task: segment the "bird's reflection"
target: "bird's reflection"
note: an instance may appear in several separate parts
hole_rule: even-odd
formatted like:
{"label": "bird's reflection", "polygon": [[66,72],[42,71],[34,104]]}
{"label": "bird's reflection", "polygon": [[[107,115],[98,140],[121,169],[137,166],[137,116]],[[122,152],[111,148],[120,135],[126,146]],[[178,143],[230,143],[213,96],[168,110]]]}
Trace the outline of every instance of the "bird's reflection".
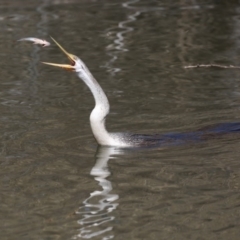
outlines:
{"label": "bird's reflection", "polygon": [[114,158],[114,155],[120,154],[121,150],[116,148],[104,147],[99,147],[96,154],[96,164],[92,169],[90,173],[98,183],[102,190],[96,190],[89,194],[91,195],[83,201],[83,205],[76,212],[79,216],[78,224],[81,226],[78,234],[73,238],[76,239],[80,238],[85,239],[89,239],[97,237],[104,240],[113,239],[114,235],[112,231],[113,227],[113,221],[115,220],[114,211],[118,206],[118,203],[115,201],[120,197],[116,194],[111,193],[112,189],[112,183],[107,179],[111,174],[108,168],[108,160]]}

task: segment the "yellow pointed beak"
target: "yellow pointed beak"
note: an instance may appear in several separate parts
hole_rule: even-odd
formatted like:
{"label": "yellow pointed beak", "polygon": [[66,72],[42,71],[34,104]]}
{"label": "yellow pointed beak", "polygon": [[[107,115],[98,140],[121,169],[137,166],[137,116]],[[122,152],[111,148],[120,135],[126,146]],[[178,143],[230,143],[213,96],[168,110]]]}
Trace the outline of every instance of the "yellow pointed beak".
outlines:
{"label": "yellow pointed beak", "polygon": [[75,61],[74,58],[75,56],[74,55],[67,52],[55,39],[51,37],[52,39],[56,44],[66,55],[70,61],[72,65],[68,64],[59,64],[55,63],[43,62],[42,63],[52,66],[59,67],[69,70],[74,70]]}

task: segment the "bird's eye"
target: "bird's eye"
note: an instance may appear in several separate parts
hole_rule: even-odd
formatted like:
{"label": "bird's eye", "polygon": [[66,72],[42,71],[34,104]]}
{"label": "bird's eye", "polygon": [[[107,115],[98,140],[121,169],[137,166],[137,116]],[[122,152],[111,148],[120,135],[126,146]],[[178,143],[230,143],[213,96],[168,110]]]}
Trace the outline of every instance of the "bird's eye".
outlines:
{"label": "bird's eye", "polygon": [[71,65],[74,66],[75,66],[77,59],[77,57],[76,56],[72,56],[71,60],[69,61],[71,61]]}

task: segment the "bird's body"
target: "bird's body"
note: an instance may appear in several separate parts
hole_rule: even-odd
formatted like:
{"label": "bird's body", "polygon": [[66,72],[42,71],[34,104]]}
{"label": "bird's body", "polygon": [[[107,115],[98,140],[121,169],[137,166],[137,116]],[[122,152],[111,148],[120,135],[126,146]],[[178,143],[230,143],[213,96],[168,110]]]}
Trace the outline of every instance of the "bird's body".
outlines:
{"label": "bird's body", "polygon": [[111,133],[107,131],[105,124],[105,119],[109,112],[110,108],[109,102],[103,90],[81,59],[76,56],[69,53],[65,50],[53,39],[53,40],[67,56],[71,62],[71,65],[67,64],[61,64],[49,63],[43,62],[46,64],[71,70],[76,72],[79,78],[83,80],[86,85],[88,86],[92,93],[95,100],[95,106],[91,113],[90,118],[90,122],[92,131],[95,138],[99,145],[107,146],[124,147],[159,147],[164,146],[180,145],[189,142],[197,142],[202,141],[211,136],[217,136],[226,134],[231,133],[240,132],[240,123],[224,123],[209,127],[209,128],[200,129],[194,132],[180,133],[157,134],[151,135],[142,134],[122,133]]}

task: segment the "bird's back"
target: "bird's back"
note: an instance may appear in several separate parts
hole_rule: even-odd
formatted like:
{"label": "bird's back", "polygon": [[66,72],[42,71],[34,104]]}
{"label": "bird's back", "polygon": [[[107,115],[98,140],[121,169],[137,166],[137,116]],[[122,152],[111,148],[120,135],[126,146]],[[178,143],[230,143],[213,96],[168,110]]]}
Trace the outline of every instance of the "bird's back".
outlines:
{"label": "bird's back", "polygon": [[147,134],[136,134],[126,133],[120,137],[125,139],[123,140],[126,141],[133,146],[140,147],[161,147],[174,146],[191,143],[196,143],[204,141],[223,136],[227,134],[233,134],[240,133],[240,122],[235,122],[233,123],[222,123],[202,128],[195,131],[179,133],[175,132],[162,134],[155,134],[151,135]]}

